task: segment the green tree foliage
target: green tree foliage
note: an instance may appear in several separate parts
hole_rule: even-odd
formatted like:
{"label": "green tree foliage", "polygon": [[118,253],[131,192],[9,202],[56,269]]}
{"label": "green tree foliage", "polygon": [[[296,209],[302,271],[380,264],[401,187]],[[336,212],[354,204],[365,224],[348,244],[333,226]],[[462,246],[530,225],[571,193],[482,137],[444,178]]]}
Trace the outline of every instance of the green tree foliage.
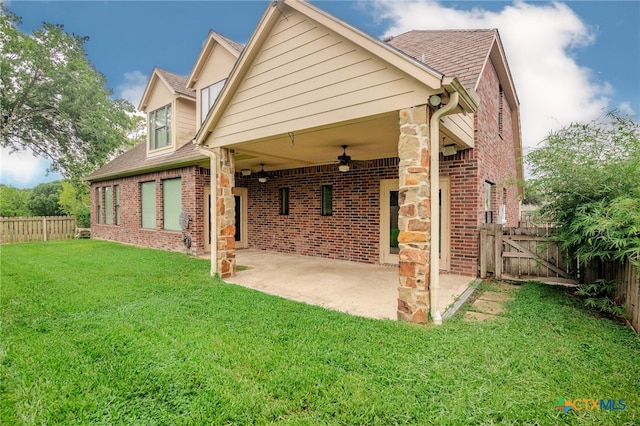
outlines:
{"label": "green tree foliage", "polygon": [[[573,124],[548,136],[543,146],[529,154],[527,160],[535,177],[534,186],[542,195],[546,203],[541,209],[548,220],[555,223],[559,230],[557,238],[570,258],[585,263],[595,261],[630,261],[640,265],[640,125],[632,120],[613,113],[600,120],[585,124]],[[614,298],[615,283],[597,279],[592,283],[584,283],[576,294],[585,298],[585,305],[614,316],[624,316],[624,310]]]}
{"label": "green tree foliage", "polygon": [[28,202],[28,206],[33,216],[59,216],[64,214],[59,205],[59,195],[62,190],[62,181],[55,181],[53,182],[40,184],[32,189]]}
{"label": "green tree foliage", "polygon": [[31,190],[21,189],[0,184],[0,216],[3,217],[29,216],[32,215],[27,205]]}
{"label": "green tree foliage", "polygon": [[52,160],[51,170],[60,172],[64,177],[79,179],[100,166],[130,145],[127,135],[135,125],[130,118],[134,108],[125,100],[112,100],[110,90],[105,87],[106,81],[103,75],[96,71],[86,56],[84,45],[86,38],[66,33],[62,26],[46,24],[28,36],[18,30],[19,19],[0,3],[0,145],[15,150],[29,149],[39,156]]}
{"label": "green tree foliage", "polygon": [[85,228],[90,228],[90,191],[88,187],[80,183],[75,184],[70,181],[64,181],[59,195],[58,203],[61,210],[64,214],[75,216],[77,221],[78,227]]}

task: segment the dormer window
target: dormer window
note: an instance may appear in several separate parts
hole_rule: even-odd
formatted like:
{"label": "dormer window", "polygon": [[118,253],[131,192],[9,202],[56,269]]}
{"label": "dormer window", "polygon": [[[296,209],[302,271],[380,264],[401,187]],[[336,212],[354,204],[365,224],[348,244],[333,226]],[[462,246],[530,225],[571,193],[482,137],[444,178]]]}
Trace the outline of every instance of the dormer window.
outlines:
{"label": "dormer window", "polygon": [[171,145],[171,103],[149,113],[149,149],[150,151],[162,148]]}
{"label": "dormer window", "polygon": [[222,89],[227,79],[222,80],[202,89],[201,92],[201,122],[203,123],[207,117],[208,113],[214,104]]}

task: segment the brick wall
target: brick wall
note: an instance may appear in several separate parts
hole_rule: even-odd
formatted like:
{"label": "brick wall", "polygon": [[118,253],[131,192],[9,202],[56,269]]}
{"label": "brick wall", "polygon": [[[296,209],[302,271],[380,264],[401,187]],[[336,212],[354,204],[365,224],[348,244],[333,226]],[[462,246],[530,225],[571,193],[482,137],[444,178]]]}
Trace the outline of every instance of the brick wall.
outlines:
{"label": "brick wall", "polygon": [[[380,180],[398,178],[398,158],[372,160],[364,167],[354,167],[347,173],[338,172],[337,165],[330,165],[278,171],[263,184],[258,182],[255,175],[248,178],[236,173],[236,186],[248,188],[248,244],[250,248],[368,263],[379,263]],[[333,215],[321,216],[321,185],[332,185],[333,197]],[[283,187],[289,187],[289,215],[279,215],[279,190]]]}
{"label": "brick wall", "polygon": [[[499,81],[494,68],[490,62],[482,74],[477,90],[480,102],[475,118],[475,149],[460,151],[455,156],[440,157],[440,174],[451,176],[451,272],[476,276],[478,269],[478,226],[485,221],[485,181],[493,184],[492,202],[494,219],[497,220],[499,205],[506,204],[506,217],[508,226],[517,226],[519,211],[518,190],[515,184],[516,172],[516,164],[512,122],[512,108],[503,96],[501,107]],[[502,125],[499,124],[499,114],[502,110]]]}
{"label": "brick wall", "polygon": [[[182,191],[182,210],[186,212],[192,220],[187,233],[191,235],[192,243],[190,253],[198,255],[204,253],[204,222],[205,218],[203,194],[204,186],[209,184],[209,170],[194,166],[187,167],[92,183],[91,187],[92,209],[91,222],[92,238],[109,240],[146,247],[175,251],[185,252],[186,248],[183,242],[183,233],[179,231],[168,231],[163,229],[163,201],[162,180],[181,177]],[[114,224],[108,225],[104,223],[104,213],[105,205],[104,200],[100,203],[102,211],[100,215],[101,223],[96,223],[97,213],[97,188],[112,187],[119,184],[120,190],[120,225],[115,225],[115,199],[112,207],[114,220]],[[141,194],[140,185],[144,182],[156,181],[156,229],[146,229],[141,227]]]}

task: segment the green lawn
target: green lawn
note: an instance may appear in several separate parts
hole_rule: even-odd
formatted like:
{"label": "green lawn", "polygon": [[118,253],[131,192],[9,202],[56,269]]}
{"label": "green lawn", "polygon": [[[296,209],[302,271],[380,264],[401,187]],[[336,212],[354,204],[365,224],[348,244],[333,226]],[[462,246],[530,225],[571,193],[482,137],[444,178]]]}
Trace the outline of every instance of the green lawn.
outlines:
{"label": "green lawn", "polygon": [[[622,325],[584,313],[579,303],[563,294],[563,290],[532,283],[523,285],[501,319],[485,323],[464,323],[456,316],[439,327],[426,327],[397,322],[359,318],[262,294],[210,278],[208,261],[173,253],[142,249],[100,241],[82,240],[1,246],[0,424],[263,424],[274,423],[293,424],[638,424],[640,417],[640,338]],[[566,415],[554,408],[560,398],[623,399],[627,409],[614,411],[571,410]]]}

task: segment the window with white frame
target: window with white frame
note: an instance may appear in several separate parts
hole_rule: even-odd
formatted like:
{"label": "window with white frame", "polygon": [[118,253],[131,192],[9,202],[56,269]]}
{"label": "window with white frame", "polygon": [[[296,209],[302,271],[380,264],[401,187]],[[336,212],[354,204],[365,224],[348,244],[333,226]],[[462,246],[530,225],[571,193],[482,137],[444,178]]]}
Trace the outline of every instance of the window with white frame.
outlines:
{"label": "window with white frame", "polygon": [[156,227],[156,184],[154,180],[150,182],[145,182],[141,184],[141,218],[142,216],[141,224],[142,228],[155,229]]}
{"label": "window with white frame", "polygon": [[181,230],[180,219],[180,214],[182,210],[182,193],[181,178],[171,179],[163,180],[162,184],[163,194],[163,228],[166,230],[170,230],[177,231]]}
{"label": "window with white frame", "polygon": [[171,104],[168,104],[158,109],[153,111],[149,115],[149,150],[156,150],[171,145]]}
{"label": "window with white frame", "polygon": [[202,89],[201,92],[201,122],[204,122],[210,110],[214,104],[222,89],[227,79],[222,80]]}

